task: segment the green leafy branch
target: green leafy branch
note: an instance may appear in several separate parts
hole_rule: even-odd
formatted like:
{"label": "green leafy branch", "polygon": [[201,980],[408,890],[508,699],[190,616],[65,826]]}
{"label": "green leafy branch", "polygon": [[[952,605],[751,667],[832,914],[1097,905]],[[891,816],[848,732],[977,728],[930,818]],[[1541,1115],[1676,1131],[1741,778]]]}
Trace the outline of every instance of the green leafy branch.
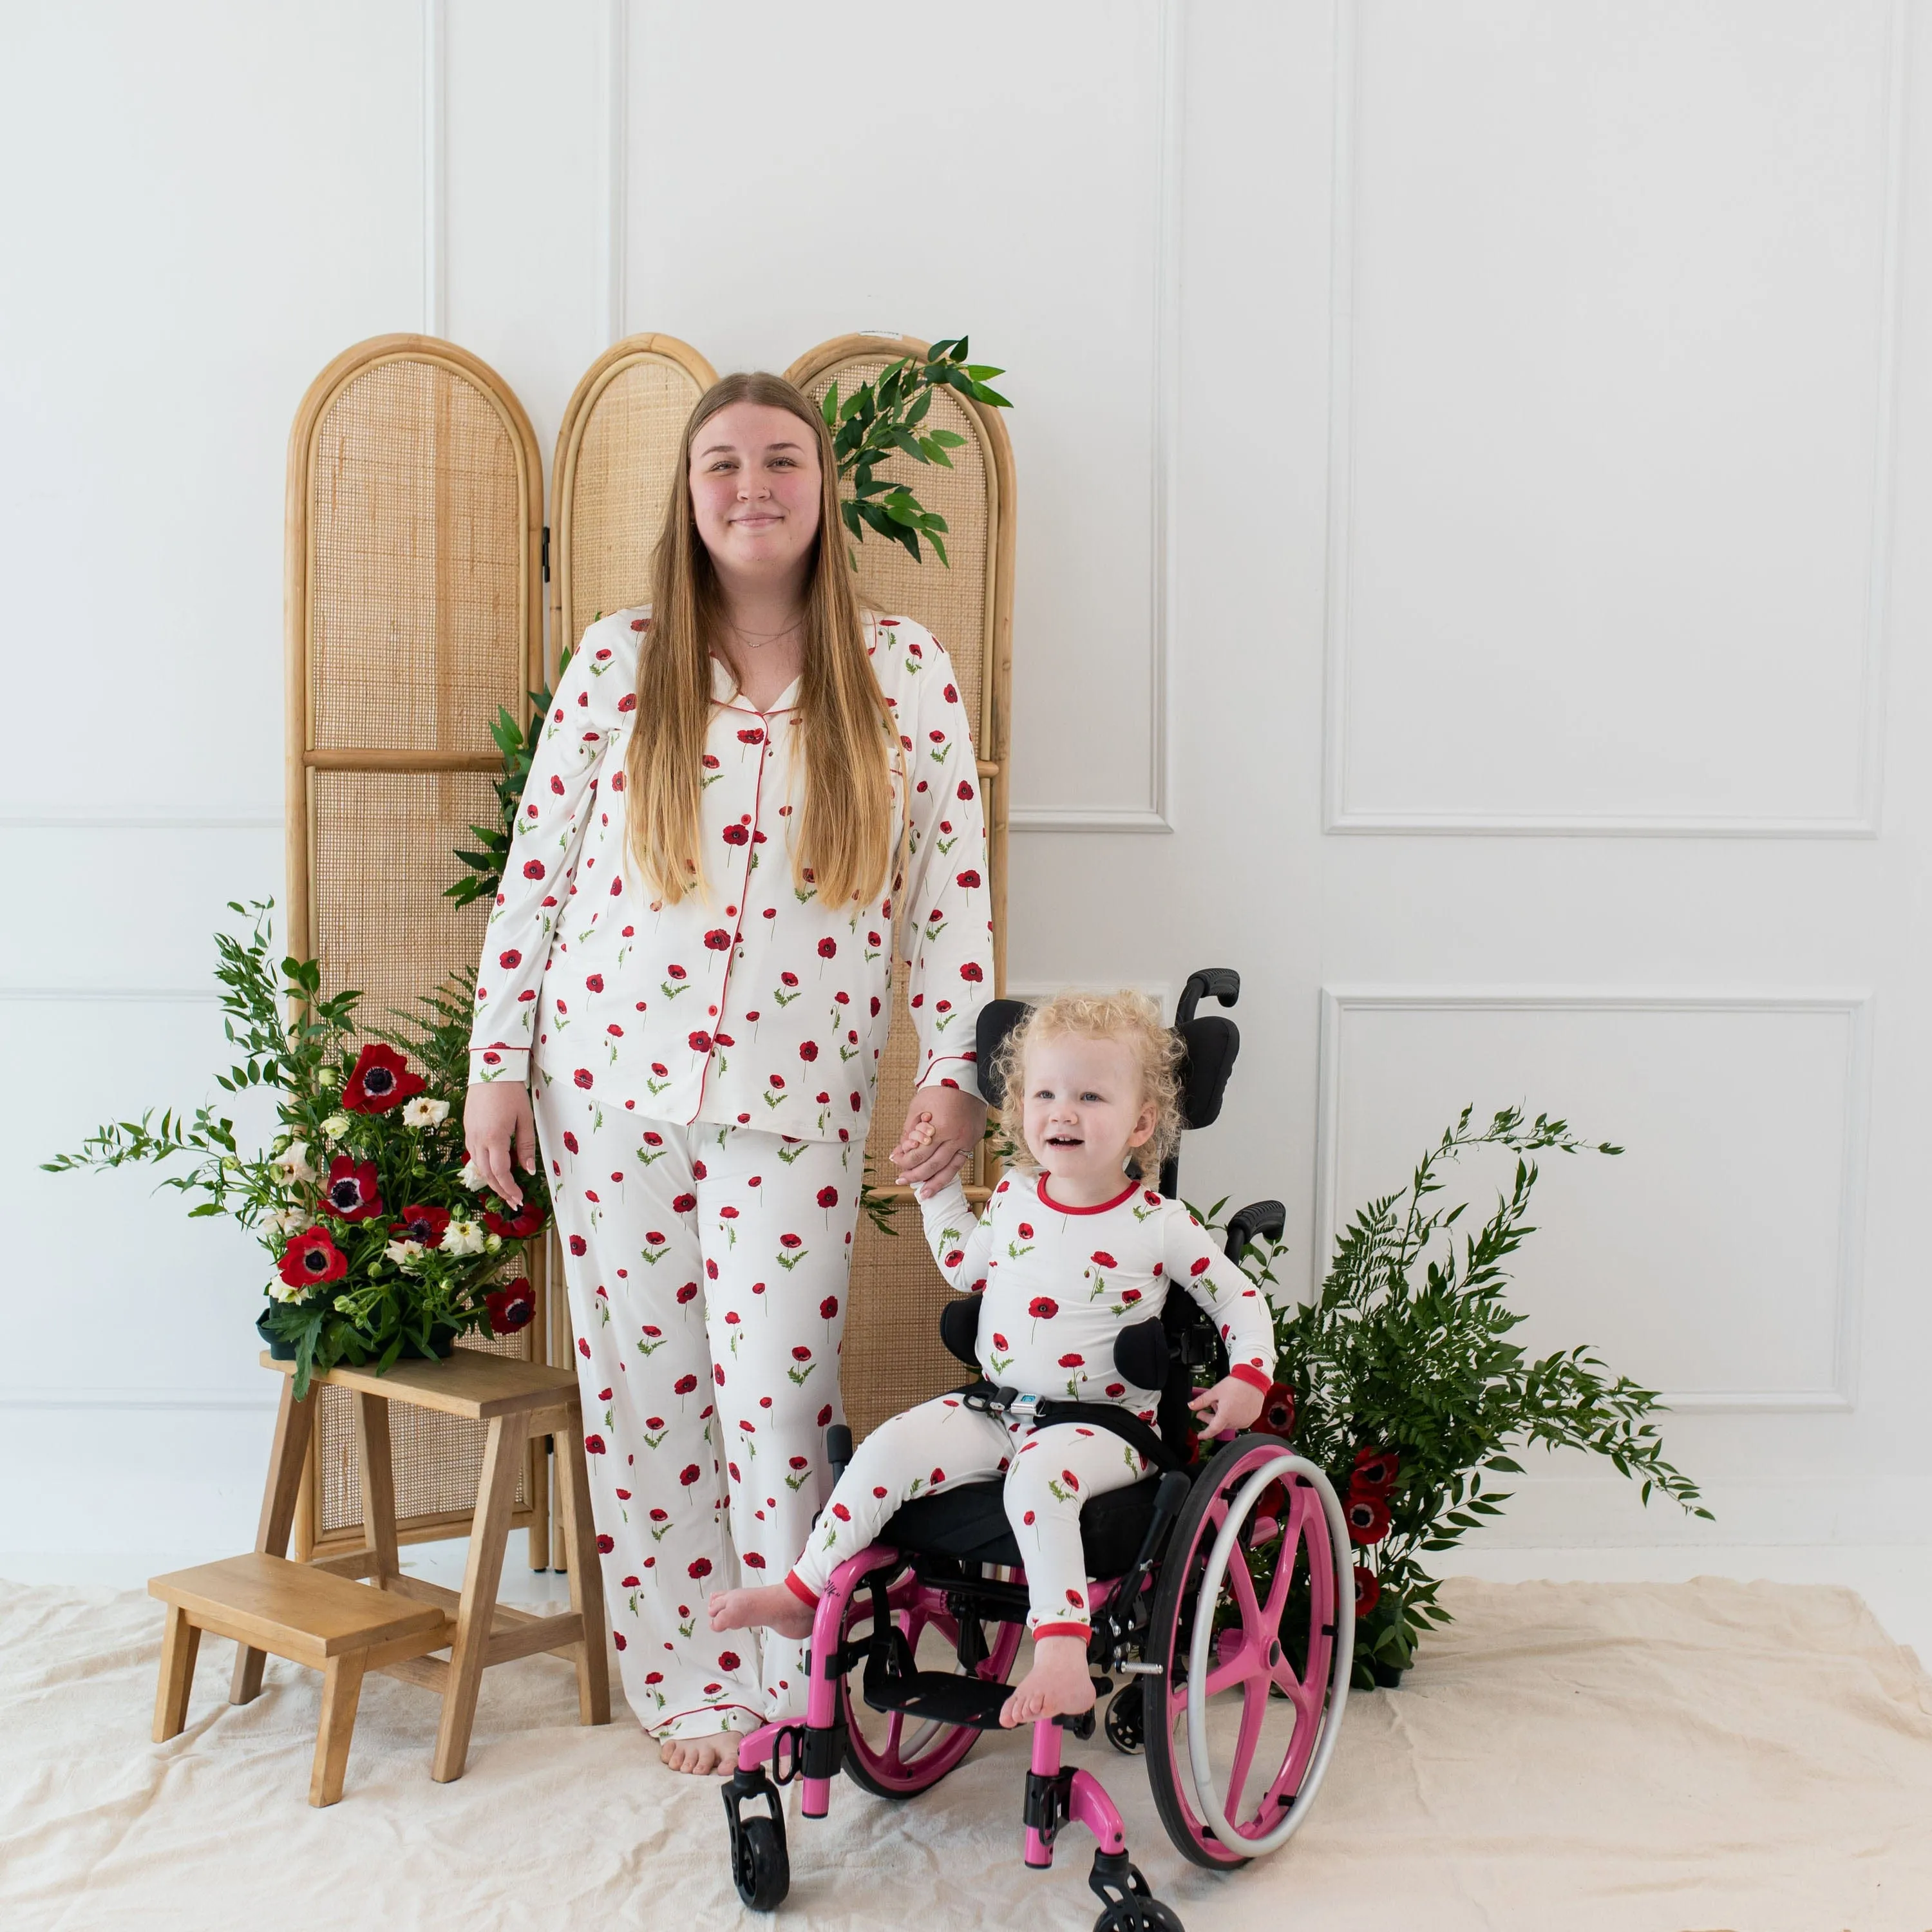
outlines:
{"label": "green leafy branch", "polygon": [[824,420],[832,434],[838,475],[852,493],[841,505],[844,522],[854,538],[862,542],[867,529],[903,546],[915,562],[920,562],[922,537],[950,568],[943,538],[949,527],[942,516],[925,509],[909,487],[878,476],[878,466],[896,454],[924,465],[952,467],[949,452],[966,441],[958,432],[926,425],[935,392],[944,388],[990,407],[1010,408],[1010,400],[987,386],[990,379],[1005,373],[996,366],[968,363],[968,340],[964,337],[935,342],[924,357],[898,358],[842,400],[835,381],[820,404]]}
{"label": "green leafy branch", "polygon": [[[1376,1600],[1358,1628],[1358,1682],[1372,1682],[1372,1666],[1407,1668],[1423,1631],[1450,1621],[1424,1558],[1450,1548],[1510,1499],[1495,1479],[1522,1473],[1510,1450],[1534,1442],[1599,1454],[1640,1486],[1644,1502],[1658,1493],[1708,1520],[1696,1485],[1665,1459],[1657,1426],[1658,1393],[1607,1369],[1585,1346],[1533,1359],[1509,1336],[1526,1318],[1505,1302],[1506,1264],[1534,1228],[1528,1218],[1540,1153],[1620,1154],[1619,1146],[1585,1142],[1564,1120],[1507,1108],[1478,1129],[1468,1108],[1417,1165],[1406,1190],[1368,1202],[1337,1238],[1334,1261],[1318,1297],[1305,1304],[1276,1296],[1276,1244],[1252,1243],[1239,1259],[1274,1305],[1279,1378],[1293,1390],[1297,1409],[1291,1440],[1348,1497],[1359,1451],[1394,1451],[1400,1471],[1386,1496],[1388,1530],[1356,1553]],[[1504,1147],[1518,1155],[1512,1183],[1474,1232],[1459,1227],[1467,1204],[1436,1205],[1448,1162],[1485,1147]]]}

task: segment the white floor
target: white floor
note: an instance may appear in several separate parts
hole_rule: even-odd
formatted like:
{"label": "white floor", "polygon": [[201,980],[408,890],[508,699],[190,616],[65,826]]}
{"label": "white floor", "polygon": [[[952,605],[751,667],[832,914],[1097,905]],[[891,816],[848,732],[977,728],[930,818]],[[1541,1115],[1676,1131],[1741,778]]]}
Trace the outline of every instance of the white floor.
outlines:
{"label": "white floor", "polygon": [[[1727,1546],[1501,1549],[1448,1554],[1441,1574],[1470,1576],[1496,1582],[1552,1581],[1680,1582],[1707,1574],[1738,1580],[1842,1585],[1857,1591],[1894,1641],[1912,1647],[1922,1660],[1932,1665],[1932,1544],[1887,1546]],[[120,1588],[141,1588],[149,1576],[206,1559],[210,1552],[108,1554],[0,1553],[0,1578],[23,1582],[103,1583]],[[527,1568],[526,1539],[518,1533],[512,1536],[500,1594],[508,1603],[536,1605],[561,1602],[568,1592],[562,1576]],[[404,1569],[452,1588],[461,1586],[467,1539],[406,1546]]]}

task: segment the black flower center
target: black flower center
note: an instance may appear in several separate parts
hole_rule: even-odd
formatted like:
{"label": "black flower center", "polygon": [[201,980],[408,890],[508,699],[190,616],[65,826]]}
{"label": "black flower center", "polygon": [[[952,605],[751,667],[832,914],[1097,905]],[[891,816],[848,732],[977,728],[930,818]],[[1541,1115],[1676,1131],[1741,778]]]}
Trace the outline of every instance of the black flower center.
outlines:
{"label": "black flower center", "polygon": [[328,1258],[319,1247],[312,1246],[304,1252],[301,1265],[306,1274],[319,1276],[326,1273],[328,1265]]}
{"label": "black flower center", "polygon": [[345,1178],[332,1184],[328,1190],[328,1198],[332,1204],[339,1210],[347,1213],[362,1204],[361,1184],[354,1179]]}
{"label": "black flower center", "polygon": [[372,1095],[383,1096],[393,1091],[396,1084],[394,1075],[390,1069],[380,1066],[373,1066],[364,1072],[363,1083],[365,1091]]}

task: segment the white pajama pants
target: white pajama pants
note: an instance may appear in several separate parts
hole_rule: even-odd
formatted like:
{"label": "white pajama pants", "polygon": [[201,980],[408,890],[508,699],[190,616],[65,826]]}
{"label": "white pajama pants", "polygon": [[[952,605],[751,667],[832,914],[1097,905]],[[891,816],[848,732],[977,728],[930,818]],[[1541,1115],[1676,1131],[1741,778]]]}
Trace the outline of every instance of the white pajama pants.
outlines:
{"label": "white pajama pants", "polygon": [[803,1599],[815,1601],[838,1565],[864,1548],[902,1503],[910,1498],[1003,1475],[1005,1510],[1022,1552],[1030,1593],[1028,1628],[1034,1636],[1088,1636],[1091,1622],[1078,1517],[1083,1501],[1139,1480],[1146,1467],[1138,1453],[1117,1435],[1084,1424],[1060,1423],[1039,1427],[990,1416],[948,1395],[920,1405],[882,1424],[860,1445],[786,1582]]}
{"label": "white pajama pants", "polygon": [[863,1157],[858,1142],[802,1141],[730,1125],[667,1123],[602,1107],[569,1082],[538,1081],[534,1098],[541,1144],[551,1180],[584,1407],[593,1514],[625,1694],[645,1729],[662,1737],[742,1730],[804,1708],[802,1646],[780,1636],[710,1631],[704,1606],[713,1590],[780,1576],[830,1485],[822,1447],[826,1426],[842,1418],[838,1366]]}

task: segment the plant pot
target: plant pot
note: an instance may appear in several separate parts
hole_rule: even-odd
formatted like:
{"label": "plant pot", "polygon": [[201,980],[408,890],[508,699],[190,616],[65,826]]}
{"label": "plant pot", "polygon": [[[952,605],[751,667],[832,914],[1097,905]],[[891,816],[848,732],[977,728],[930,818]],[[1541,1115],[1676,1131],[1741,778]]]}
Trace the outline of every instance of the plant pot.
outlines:
{"label": "plant pot", "polygon": [[266,1312],[257,1318],[255,1326],[272,1359],[281,1361],[293,1360],[297,1354],[294,1343],[273,1333],[268,1325],[268,1316]]}
{"label": "plant pot", "polygon": [[1371,1659],[1369,1664],[1378,1688],[1390,1689],[1399,1688],[1405,1672],[1402,1668]]}
{"label": "plant pot", "polygon": [[398,1359],[446,1359],[454,1352],[458,1330],[452,1325],[437,1323],[430,1331],[430,1347],[427,1352],[418,1347],[411,1338],[405,1336]]}

